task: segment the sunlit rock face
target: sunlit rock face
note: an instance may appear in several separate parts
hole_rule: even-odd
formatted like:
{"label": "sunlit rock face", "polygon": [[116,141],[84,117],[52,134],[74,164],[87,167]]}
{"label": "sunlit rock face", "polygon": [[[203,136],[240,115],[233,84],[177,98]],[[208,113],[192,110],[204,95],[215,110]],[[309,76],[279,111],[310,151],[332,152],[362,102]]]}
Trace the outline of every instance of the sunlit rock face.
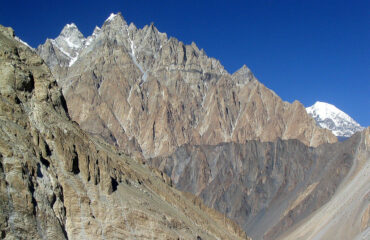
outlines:
{"label": "sunlit rock face", "polygon": [[60,89],[44,61],[30,48],[16,40],[12,29],[0,26],[0,239],[179,239],[249,239],[237,225],[223,215],[204,206],[200,199],[189,193],[182,193],[172,187],[172,182],[165,174],[144,164],[142,160],[130,158],[112,146],[107,144],[99,138],[86,134],[78,125],[69,118],[65,101]]}
{"label": "sunlit rock face", "polygon": [[[141,29],[136,28],[134,24],[127,24],[120,14],[112,14],[81,46],[76,54],[77,59],[66,58],[66,62],[57,54],[41,54],[42,45],[38,50],[63,89],[71,118],[93,136],[101,137],[118,148],[134,155],[143,155],[147,164],[159,168],[166,182],[172,183],[176,188],[193,193],[200,198],[209,206],[217,209],[235,220],[255,239],[283,239],[288,234],[290,239],[304,239],[311,234],[312,238],[321,234],[340,236],[345,232],[343,239],[352,239],[359,234],[363,234],[368,224],[367,192],[368,177],[366,165],[369,158],[368,131],[354,136],[344,143],[334,143],[338,140],[329,130],[320,128],[298,100],[291,104],[283,101],[273,92],[260,83],[246,66],[230,75],[217,60],[209,57],[193,43],[187,45],[162,33],[152,24]],[[334,218],[329,216],[340,214],[333,206],[338,206],[337,194],[345,196],[341,209],[353,210],[358,216]],[[333,235],[334,229],[338,229],[338,222],[330,223],[339,218],[339,223],[356,226],[352,229],[343,228]],[[353,185],[359,186],[355,202],[350,204],[352,193],[348,190]],[[329,206],[326,217],[320,219],[319,209]],[[314,214],[321,224],[311,223],[307,217]],[[354,178],[363,180],[351,183]],[[308,231],[299,226],[307,226]]]}
{"label": "sunlit rock face", "polygon": [[[162,33],[152,24],[139,30],[132,22],[129,26],[120,14],[113,14],[104,23],[101,29],[97,28],[92,35],[85,40],[81,40],[81,46],[76,53],[77,58],[69,60],[57,53],[58,46],[49,41],[39,47],[38,52],[51,68],[63,90],[71,117],[90,133],[101,136],[106,140],[130,151],[141,151],[145,157],[151,157],[167,155],[183,144],[218,144],[222,142],[234,142],[243,143],[247,140],[271,141],[278,139],[298,139],[308,146],[315,146],[336,141],[336,137],[329,131],[316,126],[315,121],[307,114],[303,105],[296,101],[292,104],[283,101],[272,91],[267,88],[257,80],[249,69],[245,66],[232,75],[227,72],[217,59],[208,57],[203,49],[199,50],[195,43],[187,45]],[[55,49],[48,52],[44,49]]]}

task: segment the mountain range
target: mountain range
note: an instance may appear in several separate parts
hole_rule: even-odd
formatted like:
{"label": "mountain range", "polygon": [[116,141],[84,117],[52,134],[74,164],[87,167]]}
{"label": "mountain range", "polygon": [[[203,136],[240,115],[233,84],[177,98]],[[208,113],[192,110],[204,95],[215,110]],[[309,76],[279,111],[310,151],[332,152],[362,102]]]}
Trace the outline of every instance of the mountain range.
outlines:
{"label": "mountain range", "polygon": [[[257,80],[249,69],[245,66],[233,74],[227,72],[218,60],[208,57],[204,50],[199,50],[195,43],[187,45],[158,31],[153,24],[138,30],[132,22],[129,26],[120,14],[113,14],[90,36],[84,39],[74,24],[66,25],[59,36],[54,40],[49,39],[36,50],[50,67],[65,95],[70,115],[86,131],[102,137],[111,143],[142,152],[145,158],[167,155],[175,151],[177,147],[188,143],[197,144],[218,144],[224,142],[234,142],[243,143],[248,140],[272,141],[278,139],[298,139],[309,146],[317,146],[323,143],[332,143],[338,140],[330,131],[318,127],[313,119],[307,114],[303,105],[297,101],[292,104],[283,101],[273,92]],[[60,43],[64,38],[66,43]]]}
{"label": "mountain range", "polygon": [[[0,208],[3,214],[0,220],[0,230],[2,238],[49,238],[66,239],[97,238],[123,239],[127,238],[188,239],[318,239],[368,239],[370,226],[370,128],[356,128],[353,120],[332,105],[319,102],[307,109],[299,102],[288,103],[258,81],[249,68],[245,65],[233,74],[228,73],[218,60],[209,57],[194,43],[188,45],[160,31],[152,24],[139,29],[133,23],[128,24],[119,13],[110,15],[101,27],[96,27],[91,36],[85,38],[75,24],[67,24],[57,38],[47,40],[36,49],[31,49],[15,38],[12,29],[0,28],[1,123],[0,146],[1,169]],[[336,141],[342,134],[353,135],[344,142]],[[22,204],[21,198],[28,200],[26,205]]]}
{"label": "mountain range", "polygon": [[13,29],[0,26],[0,186],[0,239],[180,239],[249,239],[237,225],[220,213],[208,208],[197,198],[189,193],[183,193],[173,188],[170,179],[161,172],[125,155],[120,151],[96,137],[88,135],[74,122],[69,118],[64,97],[49,69],[41,58],[31,49],[15,39]]}

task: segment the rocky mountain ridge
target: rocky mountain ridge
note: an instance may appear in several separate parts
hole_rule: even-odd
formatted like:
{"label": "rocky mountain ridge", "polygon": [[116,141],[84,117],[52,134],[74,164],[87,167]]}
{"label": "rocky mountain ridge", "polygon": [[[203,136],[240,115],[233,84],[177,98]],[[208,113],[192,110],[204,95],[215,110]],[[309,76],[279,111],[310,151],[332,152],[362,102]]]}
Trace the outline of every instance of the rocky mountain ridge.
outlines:
{"label": "rocky mountain ridge", "polygon": [[333,105],[328,103],[322,102],[317,101],[315,104],[307,108],[306,109],[308,113],[315,119],[318,125],[324,128],[331,130],[333,134],[339,137],[345,137],[347,138],[351,136],[355,133],[365,129],[348,115]]}
{"label": "rocky mountain ridge", "polygon": [[[365,234],[370,224],[368,213],[370,206],[368,197],[370,193],[370,171],[369,167],[370,159],[370,128],[357,134],[347,141],[333,144],[324,144],[316,148],[307,147],[298,140],[280,140],[264,143],[257,141],[248,141],[244,144],[232,143],[225,143],[217,145],[186,145],[179,147],[171,156],[149,159],[148,163],[169,175],[177,189],[198,195],[208,206],[216,209],[233,219],[248,232],[253,239],[285,239],[285,235],[292,239],[315,239],[321,234],[327,236],[323,239],[354,239]],[[310,217],[313,213],[318,215],[316,222],[309,222]],[[345,209],[356,214],[345,214],[337,209]],[[296,229],[302,229],[291,235],[287,234]],[[300,227],[303,222],[310,230]],[[356,184],[356,191],[349,189]],[[344,185],[349,187],[343,193]],[[341,200],[335,200],[339,194]]]}
{"label": "rocky mountain ridge", "polygon": [[273,92],[260,83],[246,66],[231,75],[223,67],[218,60],[209,57],[193,43],[186,45],[174,38],[169,38],[152,24],[139,30],[133,23],[128,25],[120,13],[111,15],[96,34],[90,37],[89,45],[78,50],[78,57],[71,66],[52,41],[47,40],[44,44],[39,46],[37,51],[49,66],[63,90],[72,119],[78,122],[82,128],[92,134],[101,136],[109,142],[124,148],[129,148],[131,152],[140,151],[146,157],[167,155],[175,151],[177,147],[188,143],[215,145],[224,142],[234,142],[243,143],[248,140],[272,141],[278,138],[287,139],[298,139],[308,146],[317,146],[323,143],[331,143],[338,140],[329,131],[316,126],[315,122],[306,112],[302,104],[297,101],[291,104],[283,101]]}
{"label": "rocky mountain ridge", "polygon": [[[13,42],[13,34],[8,30],[2,30],[7,37],[0,36],[1,62],[0,66],[1,88],[0,180],[1,237],[19,237],[46,238],[141,238],[230,239],[247,238],[241,229],[222,215],[204,206],[200,198],[209,206],[219,210],[234,220],[255,239],[359,239],[368,236],[370,224],[369,190],[370,128],[356,134],[344,143],[326,144],[337,140],[329,131],[319,128],[299,102],[286,103],[257,80],[245,65],[234,74],[227,73],[219,62],[206,56],[195,44],[187,45],[158,31],[153,24],[138,30],[133,24],[128,25],[120,14],[113,14],[91,37],[81,38],[73,25],[68,25],[72,33],[62,35],[81,47],[67,49],[68,45],[49,40],[36,50],[51,68],[66,97],[66,103],[45,64],[25,47]],[[82,131],[67,115],[67,111],[89,134]],[[122,152],[126,151],[142,160],[136,162]],[[180,192],[170,186],[190,192],[197,196]],[[27,209],[20,203],[20,199],[27,199]]]}
{"label": "rocky mountain ridge", "polygon": [[0,235],[2,239],[177,239],[249,239],[239,227],[223,215],[203,205],[202,201],[189,193],[182,193],[171,187],[171,180],[163,173],[127,156],[102,140],[87,134],[74,122],[69,118],[65,101],[60,89],[44,61],[32,50],[15,39],[13,29],[0,26]]}

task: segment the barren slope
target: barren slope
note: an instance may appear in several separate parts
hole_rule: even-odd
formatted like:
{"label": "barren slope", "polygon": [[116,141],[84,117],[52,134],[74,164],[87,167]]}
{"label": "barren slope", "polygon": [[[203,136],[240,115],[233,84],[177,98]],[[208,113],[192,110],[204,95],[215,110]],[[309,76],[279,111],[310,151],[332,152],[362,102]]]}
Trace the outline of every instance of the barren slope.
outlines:
{"label": "barren slope", "polygon": [[362,144],[357,150],[355,161],[350,172],[329,202],[319,209],[293,230],[283,235],[280,239],[292,240],[307,239],[336,239],[340,240],[353,239],[370,239],[370,128],[367,128],[362,135]]}
{"label": "barren slope", "polygon": [[[369,205],[369,185],[368,164],[370,160],[368,144],[369,130],[354,136],[345,142],[323,145],[317,148],[310,148],[296,140],[280,140],[269,143],[263,143],[256,141],[249,141],[244,144],[226,143],[215,146],[209,145],[185,145],[179,148],[171,156],[149,159],[148,163],[157,167],[171,177],[176,187],[181,190],[190,192],[202,198],[207,205],[224,213],[242,226],[250,235],[254,239],[275,239],[291,229],[315,212],[319,210],[318,221],[312,220],[316,227],[320,226],[320,221],[338,227],[345,223],[344,216],[348,216],[348,222],[356,223],[356,227],[350,224],[351,232],[342,227],[348,236],[353,236],[366,229],[368,218],[364,211]],[[338,202],[351,209],[357,210],[352,212],[352,219],[343,212]],[[301,229],[306,233],[315,233],[304,225]],[[321,210],[322,206],[327,203],[331,206],[329,210]],[[347,182],[355,176],[356,180],[346,187]],[[337,239],[332,234],[328,233],[327,239]],[[296,240],[296,234],[291,238]],[[331,205],[332,200],[337,203]],[[339,217],[344,219],[338,222]],[[360,220],[363,215],[365,220]],[[306,235],[301,239],[307,239]],[[341,231],[335,232],[340,235]],[[360,228],[361,223],[364,227]]]}

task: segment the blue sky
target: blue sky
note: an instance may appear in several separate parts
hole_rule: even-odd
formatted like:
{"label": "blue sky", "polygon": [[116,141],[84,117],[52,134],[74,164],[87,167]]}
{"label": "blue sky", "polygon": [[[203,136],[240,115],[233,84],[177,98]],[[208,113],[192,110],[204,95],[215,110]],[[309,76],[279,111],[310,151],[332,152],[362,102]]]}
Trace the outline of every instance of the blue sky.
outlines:
{"label": "blue sky", "polygon": [[3,1],[0,11],[0,24],[13,27],[19,37],[35,48],[47,38],[55,38],[66,23],[74,22],[85,36],[90,35],[96,25],[100,26],[111,12],[121,12],[127,22],[134,22],[136,26],[142,27],[153,22],[159,30],[186,43],[194,42],[210,56],[219,59],[228,71],[232,73],[245,64],[250,68],[261,82],[274,91],[284,100],[291,102],[297,99],[307,106],[313,105],[316,100],[332,103],[350,115],[363,126],[370,126],[370,0],[332,0],[301,0],[207,1],[134,0],[76,1],[44,1],[15,0],[11,1]]}

